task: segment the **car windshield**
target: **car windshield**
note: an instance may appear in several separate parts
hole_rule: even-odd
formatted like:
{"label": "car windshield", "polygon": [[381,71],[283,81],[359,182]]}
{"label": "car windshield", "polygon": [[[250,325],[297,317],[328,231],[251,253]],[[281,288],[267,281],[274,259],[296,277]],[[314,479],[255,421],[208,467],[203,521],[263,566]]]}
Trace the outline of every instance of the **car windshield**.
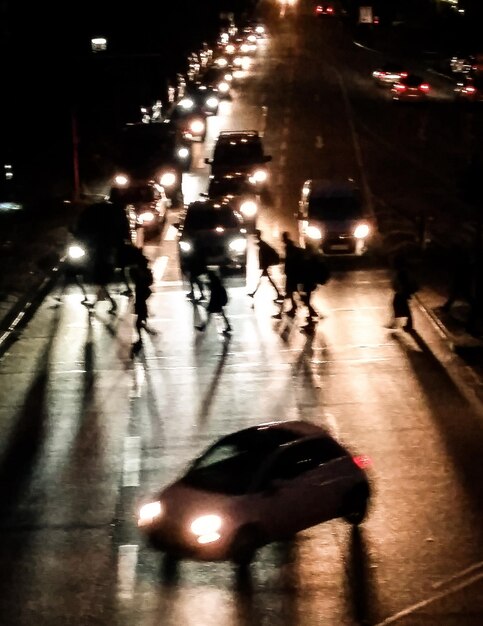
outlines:
{"label": "car windshield", "polygon": [[184,229],[188,231],[205,230],[213,230],[217,227],[230,228],[239,228],[241,224],[239,219],[232,209],[223,207],[219,209],[201,208],[187,212]]}
{"label": "car windshield", "polygon": [[257,142],[251,142],[235,141],[218,143],[215,149],[214,156],[214,161],[222,165],[241,164],[257,162],[261,162],[263,159],[263,151],[261,145]]}
{"label": "car windshield", "polygon": [[218,180],[212,180],[209,185],[208,192],[210,197],[216,197],[230,195],[239,195],[252,192],[254,191],[250,188],[245,179],[226,179]]}
{"label": "car windshield", "polygon": [[332,196],[334,197],[311,198],[309,202],[309,217],[324,220],[341,220],[356,219],[360,218],[362,213],[360,203],[357,197],[351,196]]}
{"label": "car windshield", "polygon": [[234,495],[241,495],[247,492],[253,481],[254,477],[269,455],[282,445],[300,438],[295,432],[281,428],[251,429],[224,438],[218,442],[197,459],[183,478],[182,482],[193,487],[209,491]]}
{"label": "car windshield", "polygon": [[141,202],[150,202],[154,200],[154,193],[152,187],[129,187],[127,188],[112,188],[110,195],[110,200],[113,202],[120,202],[126,204],[133,204]]}

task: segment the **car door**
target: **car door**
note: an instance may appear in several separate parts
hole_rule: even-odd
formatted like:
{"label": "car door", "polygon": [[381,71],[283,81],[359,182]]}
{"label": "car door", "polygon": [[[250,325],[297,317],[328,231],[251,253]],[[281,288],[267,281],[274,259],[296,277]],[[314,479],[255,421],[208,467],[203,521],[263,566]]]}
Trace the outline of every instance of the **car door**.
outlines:
{"label": "car door", "polygon": [[289,445],[278,454],[264,471],[257,487],[260,512],[259,518],[269,536],[275,538],[283,538],[333,517],[336,492],[334,488],[336,473],[328,464],[324,470],[324,464],[334,459],[334,450],[328,450],[321,437]]}

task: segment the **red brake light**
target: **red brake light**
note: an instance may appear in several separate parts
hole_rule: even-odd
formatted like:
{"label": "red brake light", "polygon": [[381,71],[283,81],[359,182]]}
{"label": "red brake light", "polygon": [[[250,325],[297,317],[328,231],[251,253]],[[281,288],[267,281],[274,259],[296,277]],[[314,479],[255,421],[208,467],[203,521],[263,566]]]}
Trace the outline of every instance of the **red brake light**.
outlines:
{"label": "red brake light", "polygon": [[424,91],[428,91],[429,89],[429,85],[425,83],[421,84],[419,88],[420,88],[420,90]]}
{"label": "red brake light", "polygon": [[333,12],[333,8],[331,7],[327,7],[327,13],[331,13]]}
{"label": "red brake light", "polygon": [[465,93],[475,93],[476,91],[475,87],[471,86],[467,86],[464,90]]}
{"label": "red brake light", "polygon": [[318,5],[317,5],[316,9],[316,13],[321,13],[323,10],[322,6]]}
{"label": "red brake light", "polygon": [[396,90],[400,91],[404,91],[406,88],[406,86],[402,84],[398,83],[395,85]]}
{"label": "red brake light", "polygon": [[366,469],[372,466],[372,460],[366,455],[359,455],[353,457],[353,462],[361,469]]}
{"label": "red brake light", "polygon": [[408,73],[406,72],[401,72],[400,75],[401,78],[406,78],[408,75]]}

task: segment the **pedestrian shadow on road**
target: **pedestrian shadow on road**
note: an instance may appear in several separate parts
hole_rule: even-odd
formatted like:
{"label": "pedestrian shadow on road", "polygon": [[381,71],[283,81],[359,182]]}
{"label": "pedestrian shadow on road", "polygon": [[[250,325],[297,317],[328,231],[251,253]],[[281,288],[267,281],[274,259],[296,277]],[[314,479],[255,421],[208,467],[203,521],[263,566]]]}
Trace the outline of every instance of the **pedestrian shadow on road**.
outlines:
{"label": "pedestrian shadow on road", "polygon": [[215,370],[212,376],[211,382],[203,398],[198,414],[198,424],[205,424],[209,415],[214,398],[217,390],[228,353],[231,339],[231,335],[227,335],[224,339],[222,347],[222,351]]}
{"label": "pedestrian shadow on road", "polygon": [[377,623],[375,617],[378,613],[378,601],[375,583],[370,565],[370,558],[364,537],[360,528],[355,525],[351,530],[349,553],[347,563],[348,589],[349,596],[348,601],[348,605],[352,612],[354,622],[363,626]]}

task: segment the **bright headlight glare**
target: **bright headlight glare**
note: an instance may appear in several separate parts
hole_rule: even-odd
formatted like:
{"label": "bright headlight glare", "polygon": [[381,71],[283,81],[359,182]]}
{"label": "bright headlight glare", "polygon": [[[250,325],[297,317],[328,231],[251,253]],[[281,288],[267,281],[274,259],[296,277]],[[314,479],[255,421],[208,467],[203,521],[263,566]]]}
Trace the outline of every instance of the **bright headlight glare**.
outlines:
{"label": "bright headlight glare", "polygon": [[214,97],[211,97],[206,100],[206,105],[211,108],[216,108],[219,104],[218,98]]}
{"label": "bright headlight glare", "polygon": [[162,512],[162,507],[160,501],[154,501],[156,502],[151,502],[144,505],[140,508],[138,516],[138,526],[143,526],[151,524],[155,519],[161,516]]}
{"label": "bright headlight glare", "polygon": [[260,25],[256,27],[255,31],[259,34],[263,34],[265,31],[264,27]]}
{"label": "bright headlight glare", "polygon": [[238,238],[233,240],[232,240],[229,245],[229,249],[234,252],[241,253],[245,251],[247,247],[247,244],[246,239],[242,238]]}
{"label": "bright headlight glare", "polygon": [[184,98],[179,101],[178,105],[185,110],[189,110],[194,107],[194,101],[188,98]]}
{"label": "bright headlight glare", "polygon": [[154,213],[151,211],[148,211],[144,212],[139,215],[139,219],[140,223],[148,223],[153,221],[155,217]]}
{"label": "bright headlight glare", "polygon": [[363,223],[359,224],[358,224],[354,230],[354,237],[358,239],[363,239],[367,237],[370,231],[368,224]]}
{"label": "bright headlight glare", "polygon": [[116,185],[121,186],[125,186],[129,183],[129,179],[126,175],[122,174],[119,174],[115,176],[114,181]]}
{"label": "bright headlight glare", "polygon": [[228,44],[227,46],[226,44],[225,50],[227,54],[233,54],[235,51],[235,46],[232,44]]}
{"label": "bright headlight glare", "polygon": [[228,64],[227,58],[221,57],[214,62],[220,67],[226,67]]}
{"label": "bright headlight glare", "polygon": [[203,536],[210,535],[214,533],[218,533],[221,527],[222,523],[221,517],[217,515],[205,515],[195,519],[191,524],[190,529],[192,533],[198,536]]}
{"label": "bright headlight glare", "polygon": [[233,78],[232,74],[228,73],[227,72],[224,76],[224,80],[228,82],[230,82],[234,79]]}
{"label": "bright headlight glare", "polygon": [[160,183],[163,187],[167,188],[171,187],[175,185],[177,180],[176,174],[172,172],[166,172],[160,176]]}
{"label": "bright headlight glare", "polygon": [[196,134],[201,134],[203,133],[205,129],[205,125],[203,121],[201,120],[196,120],[192,121],[189,128],[190,128],[190,132]]}
{"label": "bright headlight glare", "polygon": [[238,56],[233,59],[233,64],[237,67],[241,67],[243,62],[243,57],[239,56]]}
{"label": "bright headlight glare", "polygon": [[261,183],[265,182],[268,178],[268,174],[266,170],[259,169],[261,170],[256,170],[252,175],[251,177],[255,183]]}
{"label": "bright headlight glare", "polygon": [[229,91],[230,88],[228,82],[223,82],[225,81],[218,83],[218,89],[221,93],[225,93]]}
{"label": "bright headlight glare", "polygon": [[179,158],[185,159],[189,157],[189,152],[188,148],[180,148],[177,153]]}
{"label": "bright headlight glare", "polygon": [[310,239],[319,240],[322,238],[322,233],[321,229],[315,226],[311,225],[309,225],[306,230],[306,234]]}
{"label": "bright headlight glare", "polygon": [[85,250],[80,246],[75,244],[68,247],[68,256],[72,259],[76,260],[81,258],[85,256]]}
{"label": "bright headlight glare", "polygon": [[258,208],[256,202],[249,200],[247,200],[240,205],[240,210],[242,214],[246,217],[251,217],[255,216],[258,210]]}
{"label": "bright headlight glare", "polygon": [[184,252],[190,252],[192,247],[190,243],[186,241],[180,241],[179,245],[181,250]]}

